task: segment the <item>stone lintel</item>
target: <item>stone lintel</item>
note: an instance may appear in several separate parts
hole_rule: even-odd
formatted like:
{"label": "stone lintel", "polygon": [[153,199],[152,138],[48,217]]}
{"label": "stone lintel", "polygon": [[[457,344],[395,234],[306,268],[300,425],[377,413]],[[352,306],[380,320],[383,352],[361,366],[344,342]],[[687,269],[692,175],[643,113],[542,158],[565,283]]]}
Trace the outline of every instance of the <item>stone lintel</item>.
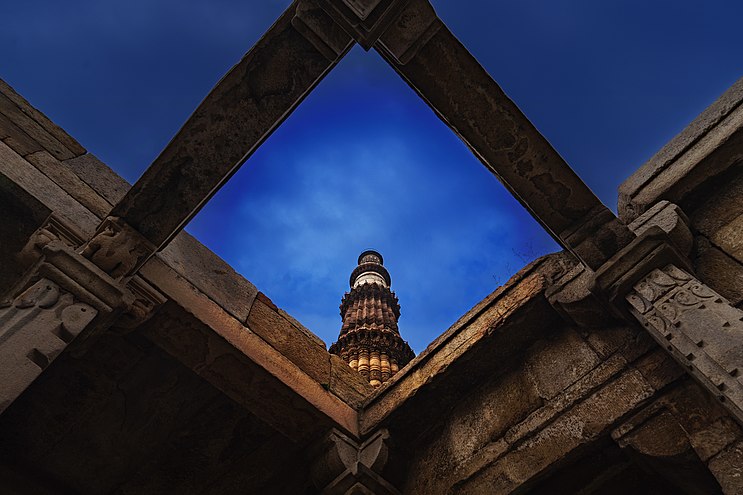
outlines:
{"label": "stone lintel", "polygon": [[297,12],[296,4],[292,4],[250,51],[221,79],[152,164],[113,209],[111,215],[119,217],[161,250],[236,171],[242,164],[335,65],[338,60],[328,60],[328,50],[320,50],[293,26],[292,22]]}
{"label": "stone lintel", "polygon": [[425,10],[421,2],[412,2],[410,9],[419,9],[408,18],[404,15],[385,32],[377,49],[382,56],[464,142],[485,165],[560,244],[590,268],[596,269],[632,240],[632,235],[599,200],[477,61],[444,25],[432,20],[435,13]]}

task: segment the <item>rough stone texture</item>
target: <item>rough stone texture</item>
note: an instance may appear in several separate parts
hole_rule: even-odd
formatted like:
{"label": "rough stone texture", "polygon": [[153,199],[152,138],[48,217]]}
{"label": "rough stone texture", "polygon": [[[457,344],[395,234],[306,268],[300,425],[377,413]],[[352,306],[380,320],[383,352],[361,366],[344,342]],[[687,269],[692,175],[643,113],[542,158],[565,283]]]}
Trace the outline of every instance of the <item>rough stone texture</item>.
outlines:
{"label": "rough stone texture", "polygon": [[709,468],[715,475],[720,482],[725,495],[734,495],[743,493],[743,442],[739,442],[724,452],[712,459],[709,464]]}
{"label": "rough stone texture", "polygon": [[639,374],[630,372],[620,377],[533,436],[511,450],[500,459],[468,479],[456,485],[457,493],[465,494],[470,493],[476,494],[486,492],[494,494],[509,493],[581,445],[598,437],[616,420],[635,406],[652,395],[652,391]]}
{"label": "rough stone texture", "polygon": [[598,365],[599,359],[588,344],[579,337],[576,333],[568,328],[555,334],[549,341],[542,341],[538,342],[527,358],[527,368],[529,373],[533,378],[540,396],[545,399],[550,399],[576,381]]}
{"label": "rough stone texture", "polygon": [[17,154],[4,143],[0,143],[0,173],[21,187],[30,194],[42,201],[49,209],[65,219],[84,233],[88,235],[93,233],[99,222],[98,218],[69,194],[36,168]]}
{"label": "rough stone texture", "polygon": [[711,286],[734,305],[738,305],[743,299],[743,266],[723,251],[714,246],[705,237],[700,236],[696,237],[696,248],[694,256],[694,264],[698,277],[707,284]]}
{"label": "rough stone texture", "polygon": [[729,223],[720,228],[711,239],[713,243],[735,259],[743,265],[743,213],[734,219]]}
{"label": "rough stone texture", "polygon": [[86,154],[64,161],[64,165],[70,168],[79,178],[85,182],[111,204],[115,205],[123,198],[131,186],[126,180],[121,177],[91,153]]}
{"label": "rough stone texture", "polygon": [[28,155],[24,158],[33,165],[99,218],[104,218],[112,208],[112,204],[99,195],[98,193],[82,180],[71,170],[65,166],[45,150]]}
{"label": "rough stone texture", "polygon": [[243,322],[247,320],[250,309],[258,290],[252,283],[236,272],[232,267],[202,244],[187,232],[181,232],[157,257],[163,260],[178,273],[196,286],[201,291],[224,308],[236,318]]}
{"label": "rough stone texture", "polygon": [[686,272],[672,265],[661,270],[655,269],[646,277],[634,285],[634,289],[626,297],[632,307],[631,312],[661,346],[665,347],[680,364],[687,367],[693,376],[714,396],[718,396],[720,400],[739,421],[743,423],[743,384],[739,369],[743,363],[743,340],[740,336],[743,331],[743,311],[733,307],[719,295]]}
{"label": "rough stone texture", "polygon": [[72,158],[77,155],[59,141],[55,136],[50,133],[40,124],[7,96],[0,91],[0,112],[31,140],[38,144],[38,149],[46,149],[56,158],[60,160]]}
{"label": "rough stone texture", "polygon": [[717,185],[713,194],[700,197],[693,207],[687,209],[692,227],[698,232],[709,238],[713,238],[721,228],[733,221],[743,213],[743,202],[741,198],[743,194],[743,170],[739,170],[737,174],[733,174],[724,182]]}
{"label": "rough stone texture", "polygon": [[365,400],[375,389],[357,372],[349,367],[348,364],[336,355],[330,354],[330,362],[331,368],[329,386],[329,391],[357,410],[361,408]]}
{"label": "rough stone texture", "polygon": [[[7,489],[31,493],[309,493],[310,453],[332,427],[358,444],[389,430],[389,462],[374,462],[380,476],[409,493],[673,493],[680,481],[693,494],[741,493],[741,428],[714,396],[731,394],[726,380],[704,389],[685,377],[684,369],[650,339],[648,331],[601,318],[604,306],[592,305],[600,325],[576,328],[563,321],[544,296],[546,288],[576,264],[571,256],[555,255],[538,260],[476,306],[384,386],[374,392],[341,361],[325,353],[324,344],[188,235],[181,234],[166,251],[148,261],[140,275],[171,299],[149,321],[129,333],[116,330],[76,342],[49,364],[59,349],[35,341],[50,334],[61,342],[70,335],[64,311],[42,297],[22,297],[2,309],[1,353],[18,335],[16,323],[30,314],[40,332],[22,335],[35,352],[10,353],[46,369],[0,417],[0,474]],[[0,190],[12,213],[29,217],[2,232],[25,237],[51,212],[67,216],[88,238],[98,229],[105,204],[117,204],[132,222],[158,244],[169,239],[350,46],[350,38],[320,15],[318,4],[302,3],[303,13],[294,17],[296,3],[208,98],[134,190],[45,119],[0,83]],[[403,15],[376,47],[567,248],[594,269],[628,242],[628,231],[604,208],[422,1],[410,0]],[[727,101],[702,120],[694,137],[682,139],[650,176],[636,175],[641,184],[629,200],[636,214],[665,197],[678,198],[697,235],[697,268],[740,300],[742,295],[734,277],[741,237],[741,107],[729,102],[742,100],[739,84]],[[681,321],[684,333],[709,331],[709,342],[692,342],[692,349],[724,356],[727,379],[736,377],[740,339],[722,342],[726,322],[712,328],[708,317]],[[698,355],[687,350],[679,363],[699,365]],[[17,240],[0,244],[1,254],[17,250]],[[676,300],[660,312],[677,309]]]}
{"label": "rough stone texture", "polygon": [[73,138],[34,107],[26,100],[14,90],[4,81],[0,78],[0,92],[19,109],[22,114],[31,119],[59,142],[65,146],[73,155],[81,155],[85,153],[85,149]]}
{"label": "rough stone texture", "polygon": [[325,348],[309,338],[278,312],[278,308],[263,294],[259,293],[252,306],[247,322],[249,328],[319,383],[327,388],[330,382],[330,355]]}

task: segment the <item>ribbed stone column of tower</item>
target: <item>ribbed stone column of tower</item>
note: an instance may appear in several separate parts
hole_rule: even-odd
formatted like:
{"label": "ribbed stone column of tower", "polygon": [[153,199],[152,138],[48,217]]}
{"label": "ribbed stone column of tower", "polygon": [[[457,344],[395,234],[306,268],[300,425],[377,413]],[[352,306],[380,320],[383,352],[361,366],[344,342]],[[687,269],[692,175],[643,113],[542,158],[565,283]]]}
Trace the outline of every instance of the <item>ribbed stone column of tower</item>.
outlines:
{"label": "ribbed stone column of tower", "polygon": [[413,349],[401,338],[398,328],[398,321],[400,314],[400,307],[397,297],[390,289],[391,280],[388,271],[383,265],[383,258],[377,251],[367,250],[359,256],[358,265],[353,271],[350,278],[351,291],[344,295],[339,309],[343,322],[338,341],[330,347],[330,352],[338,355],[376,387],[387,381],[414,357]]}

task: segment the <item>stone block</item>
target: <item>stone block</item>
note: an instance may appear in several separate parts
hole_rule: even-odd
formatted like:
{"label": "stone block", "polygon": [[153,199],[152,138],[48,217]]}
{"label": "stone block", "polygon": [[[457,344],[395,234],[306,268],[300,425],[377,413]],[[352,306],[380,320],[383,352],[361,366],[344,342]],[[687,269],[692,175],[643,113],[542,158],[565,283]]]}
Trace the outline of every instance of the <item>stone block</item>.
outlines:
{"label": "stone block", "polygon": [[80,145],[77,141],[61,128],[55,124],[42,113],[35,108],[4,81],[0,78],[0,92],[18,107],[21,112],[31,118],[75,155],[81,155],[85,153],[85,148]]}
{"label": "stone block", "polygon": [[124,196],[131,186],[128,182],[107,166],[91,153],[88,153],[62,162],[67,166],[92,188],[110,203],[115,204],[119,202]]}
{"label": "stone block", "polygon": [[0,143],[0,173],[17,184],[29,193],[39,199],[53,212],[86,235],[92,235],[99,223],[100,219],[27,161],[22,158],[4,143]]}
{"label": "stone block", "polygon": [[0,139],[20,155],[23,156],[43,149],[43,147],[35,141],[26,133],[0,112]]}
{"label": "stone block", "polygon": [[540,395],[546,399],[550,399],[571,385],[599,364],[599,358],[587,343],[572,329],[565,329],[549,340],[541,341],[529,350],[526,360],[527,364],[527,371],[536,385]]}
{"label": "stone block", "polygon": [[330,372],[329,391],[355,409],[360,409],[364,401],[375,389],[370,385],[368,381],[339,357],[331,353],[330,358],[330,363],[331,367]]}
{"label": "stone block", "polygon": [[717,187],[713,194],[706,196],[705,201],[693,211],[689,212],[691,224],[693,229],[711,239],[719,229],[731,222],[743,213],[743,177],[743,167],[739,167],[739,173]]}
{"label": "stone block", "polygon": [[717,479],[725,495],[738,495],[743,493],[743,440],[715,457],[708,464],[710,470]]}
{"label": "stone block", "polygon": [[599,391],[558,418],[548,426],[523,442],[491,465],[455,486],[451,492],[461,494],[504,494],[511,493],[526,482],[532,479],[550,465],[566,457],[571,451],[595,439],[617,420],[653,394],[653,391],[637,371],[626,373]]}
{"label": "stone block", "polygon": [[743,437],[743,432],[738,424],[728,416],[724,416],[705,428],[690,434],[690,442],[701,459],[705,462],[715,455],[716,455],[735,441]]}
{"label": "stone block", "polygon": [[0,92],[0,112],[28,135],[32,139],[58,159],[62,160],[72,158],[76,155],[32,118],[21,110],[18,106],[5,95]]}
{"label": "stone block", "polygon": [[718,230],[712,237],[711,241],[729,255],[737,260],[738,262],[743,263],[743,213]]}
{"label": "stone block", "polygon": [[727,172],[730,168],[734,167],[737,159],[740,140],[743,135],[740,131],[743,124],[743,108],[740,104],[743,99],[743,78],[737,82],[678,135],[623,183],[619,186],[619,202],[618,209],[620,218],[628,223],[661,199],[668,200],[681,205],[686,209],[685,199],[693,197],[693,193],[709,184],[709,180]]}
{"label": "stone block", "polygon": [[738,262],[730,256],[710,243],[705,237],[700,236],[696,237],[696,246],[694,262],[696,272],[700,280],[710,286],[733,304],[737,305],[743,301],[743,263]]}
{"label": "stone block", "polygon": [[237,273],[231,266],[186,232],[180,232],[168,246],[157,255],[182,276],[237,319],[242,322],[246,321],[252,305],[258,291],[254,285]]}
{"label": "stone block", "polygon": [[39,151],[26,156],[26,160],[28,161],[58,185],[70,195],[93,213],[100,218],[104,218],[112,208],[112,204],[105,199],[97,192],[93,189],[68,167],[54,157],[46,151]]}
{"label": "stone block", "polygon": [[259,293],[254,302],[248,318],[247,325],[251,330],[262,338],[311,377],[325,387],[329,387],[330,377],[330,356],[326,349],[310,339],[279,313],[275,305],[264,295]]}

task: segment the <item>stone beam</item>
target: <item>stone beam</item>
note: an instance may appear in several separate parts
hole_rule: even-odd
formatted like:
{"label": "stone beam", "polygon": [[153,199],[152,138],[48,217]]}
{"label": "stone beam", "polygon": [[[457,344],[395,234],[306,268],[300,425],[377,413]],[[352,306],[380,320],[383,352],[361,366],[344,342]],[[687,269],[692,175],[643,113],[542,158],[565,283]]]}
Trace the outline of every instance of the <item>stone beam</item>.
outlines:
{"label": "stone beam", "polygon": [[[199,106],[154,162],[114,208],[112,213],[141,234],[158,250],[167,244],[184,226],[337,63],[353,44],[353,40],[323,10],[309,2],[300,1],[293,3],[253,48],[227,73]],[[146,257],[138,261],[139,266],[146,261]]]}
{"label": "stone beam", "polygon": [[473,152],[559,243],[589,267],[595,269],[619,249],[628,243],[633,236],[598,199],[461,43],[454,36],[438,18],[426,0],[412,0],[391,28],[384,33],[375,47],[386,60]]}

